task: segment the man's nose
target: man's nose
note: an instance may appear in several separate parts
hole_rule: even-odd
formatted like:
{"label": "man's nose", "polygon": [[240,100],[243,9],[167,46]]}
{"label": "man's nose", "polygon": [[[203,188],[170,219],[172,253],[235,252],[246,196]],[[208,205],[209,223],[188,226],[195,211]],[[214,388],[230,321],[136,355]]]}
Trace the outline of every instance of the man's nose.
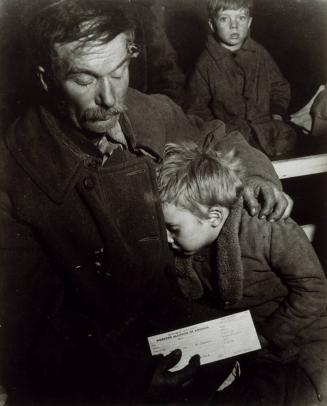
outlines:
{"label": "man's nose", "polygon": [[169,230],[166,230],[167,234],[167,237],[168,243],[172,244],[174,241],[172,235]]}
{"label": "man's nose", "polygon": [[98,91],[96,101],[97,104],[106,107],[110,107],[114,106],[116,99],[115,95],[115,91],[113,87],[108,78],[102,78],[98,83]]}

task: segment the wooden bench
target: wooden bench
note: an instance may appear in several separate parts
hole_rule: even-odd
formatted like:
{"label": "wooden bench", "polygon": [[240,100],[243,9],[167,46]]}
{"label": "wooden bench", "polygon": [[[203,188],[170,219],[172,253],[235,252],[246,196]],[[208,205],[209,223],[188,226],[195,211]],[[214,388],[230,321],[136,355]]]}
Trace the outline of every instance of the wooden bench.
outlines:
{"label": "wooden bench", "polygon": [[[286,159],[271,162],[272,163],[280,179],[284,179],[317,174],[327,172],[327,152],[322,154],[312,155],[302,157]],[[314,236],[316,228],[315,224],[307,224],[302,226],[302,228],[311,242],[313,241]]]}
{"label": "wooden bench", "polygon": [[313,155],[296,158],[286,159],[272,162],[275,169],[280,179],[310,175],[327,172],[327,153],[322,154]]}

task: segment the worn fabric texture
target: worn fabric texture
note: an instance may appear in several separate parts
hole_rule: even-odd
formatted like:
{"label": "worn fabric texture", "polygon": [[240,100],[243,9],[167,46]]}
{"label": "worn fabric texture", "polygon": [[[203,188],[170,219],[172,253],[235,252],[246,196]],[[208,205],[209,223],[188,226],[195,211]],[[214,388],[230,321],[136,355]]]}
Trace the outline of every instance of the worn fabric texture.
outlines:
{"label": "worn fabric texture", "polygon": [[251,144],[259,148],[272,157],[286,153],[293,149],[296,139],[296,135],[293,129],[284,122],[271,119],[274,113],[286,118],[287,110],[290,99],[290,88],[289,84],[266,49],[251,38],[247,38],[241,49],[235,52],[230,52],[218,43],[213,34],[210,34],[203,52],[200,56],[193,73],[189,79],[186,101],[186,109],[189,113],[196,114],[206,120],[218,118],[233,128],[238,129]]}
{"label": "worn fabric texture", "polygon": [[121,117],[120,124],[128,144],[128,149],[117,148],[102,166],[101,152],[80,132],[59,120],[44,106],[33,107],[11,127],[0,146],[0,269],[1,379],[13,401],[43,401],[51,395],[53,404],[70,401],[81,400],[85,402],[108,400],[127,399],[144,390],[151,374],[151,363],[146,338],[155,322],[160,325],[160,307],[168,313],[170,290],[166,273],[170,266],[164,223],[156,185],[155,167],[162,154],[165,143],[185,139],[201,142],[207,136],[212,137],[218,148],[235,148],[244,159],[248,159],[248,174],[261,176],[280,185],[268,159],[263,154],[249,146],[239,134],[226,134],[224,125],[220,122],[203,123],[196,119],[186,117],[180,108],[165,96],[148,96],[130,88],[126,102],[128,109]]}
{"label": "worn fabric texture", "polygon": [[[259,352],[255,362],[274,362],[283,364],[296,361],[305,372],[313,384],[319,398],[327,398],[327,280],[315,252],[303,231],[292,219],[272,223],[248,215],[241,201],[232,210],[217,240],[208,250],[193,256],[191,263],[189,257],[185,262],[188,268],[181,272],[177,269],[177,279],[183,293],[189,300],[195,297],[202,303],[207,303],[209,308],[216,307],[225,315],[244,310],[250,309],[258,334],[264,336],[270,345]],[[197,279],[192,288],[188,288],[190,277]],[[260,363],[257,372],[260,377]]]}

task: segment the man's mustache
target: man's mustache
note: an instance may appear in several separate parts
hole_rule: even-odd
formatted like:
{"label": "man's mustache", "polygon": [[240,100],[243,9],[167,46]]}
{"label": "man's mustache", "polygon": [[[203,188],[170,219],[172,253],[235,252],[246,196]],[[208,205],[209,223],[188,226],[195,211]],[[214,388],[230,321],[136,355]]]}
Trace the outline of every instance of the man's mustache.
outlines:
{"label": "man's mustache", "polygon": [[124,104],[120,103],[116,103],[115,106],[108,108],[100,107],[94,108],[90,108],[85,111],[82,116],[82,120],[85,121],[105,121],[111,118],[116,115],[120,114],[127,110],[127,108]]}

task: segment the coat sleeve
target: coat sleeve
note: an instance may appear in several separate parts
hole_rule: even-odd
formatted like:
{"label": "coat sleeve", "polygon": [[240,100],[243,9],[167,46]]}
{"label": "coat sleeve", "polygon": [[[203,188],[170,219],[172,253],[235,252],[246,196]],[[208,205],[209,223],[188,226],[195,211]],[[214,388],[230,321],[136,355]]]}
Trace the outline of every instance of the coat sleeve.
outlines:
{"label": "coat sleeve", "polygon": [[199,65],[199,63],[195,68],[193,73],[189,79],[187,86],[185,97],[185,104],[184,108],[187,113],[198,116],[207,121],[215,119],[215,117],[210,107],[212,100],[212,95],[210,89],[209,82],[209,78],[204,71]]}
{"label": "coat sleeve", "polygon": [[278,66],[269,53],[266,51],[266,61],[268,69],[270,81],[270,106],[271,114],[277,114],[283,116],[287,115],[287,110],[289,105],[291,94],[289,82],[286,79],[282,74]]}
{"label": "coat sleeve", "polygon": [[234,149],[243,163],[248,178],[255,177],[259,177],[266,181],[272,182],[280,189],[282,188],[281,184],[275,171],[270,161],[265,154],[249,145],[239,131],[227,131],[224,123],[217,119],[208,121],[204,121],[197,116],[184,114],[181,108],[166,97],[162,96],[156,96],[161,98],[160,111],[165,122],[166,132],[166,142],[180,142],[183,140],[191,140],[200,143],[207,141],[214,143],[215,147],[220,150],[228,151]]}
{"label": "coat sleeve", "polygon": [[206,134],[206,137],[216,144],[216,149],[228,151],[234,149],[238,157],[240,158],[245,170],[246,178],[248,180],[253,177],[258,177],[267,182],[271,182],[280,190],[282,190],[282,185],[269,159],[264,153],[253,147],[247,142],[239,131],[224,132],[224,136],[221,135],[221,130],[219,131],[208,132],[209,125],[205,123],[203,130]]}
{"label": "coat sleeve", "polygon": [[285,222],[280,221],[271,225],[271,235],[270,258],[271,265],[274,270],[288,290],[288,294],[280,304],[276,311],[265,321],[262,332],[264,336],[282,350],[288,345],[292,343],[299,331],[307,327],[325,311],[327,302],[327,283],[325,275],[320,263],[309,241],[301,228],[293,221],[290,219]]}

